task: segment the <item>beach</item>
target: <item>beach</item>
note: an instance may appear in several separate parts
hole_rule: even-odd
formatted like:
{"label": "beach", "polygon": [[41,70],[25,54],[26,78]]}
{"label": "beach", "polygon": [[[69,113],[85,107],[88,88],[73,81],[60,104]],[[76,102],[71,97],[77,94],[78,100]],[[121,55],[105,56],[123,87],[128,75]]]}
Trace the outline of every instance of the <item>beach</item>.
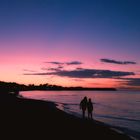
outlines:
{"label": "beach", "polygon": [[81,119],[74,116],[66,113],[56,108],[56,106],[54,103],[50,102],[43,101],[30,99],[18,98],[14,95],[5,93],[6,94],[2,93],[0,94],[0,98],[1,122],[1,134],[5,134],[4,135],[5,138],[10,136],[12,140],[13,139],[21,137],[24,138],[35,138],[42,139],[47,138],[56,139],[83,139],[83,138],[87,139],[92,138],[97,140],[104,139],[113,140],[111,139],[126,140],[130,140],[132,139],[123,134],[117,132],[113,130],[108,126],[107,126],[102,123],[96,121],[92,121],[84,119]]}

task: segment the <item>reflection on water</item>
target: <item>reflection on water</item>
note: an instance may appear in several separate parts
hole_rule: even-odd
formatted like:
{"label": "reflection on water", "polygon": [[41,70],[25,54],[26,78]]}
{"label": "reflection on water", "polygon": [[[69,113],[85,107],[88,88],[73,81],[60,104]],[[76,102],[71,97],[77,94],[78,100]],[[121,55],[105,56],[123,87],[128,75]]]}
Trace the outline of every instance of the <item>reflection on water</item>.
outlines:
{"label": "reflection on water", "polygon": [[140,131],[140,93],[137,91],[87,91],[27,91],[25,92],[21,92],[21,93],[24,97],[36,99],[47,100],[52,101],[57,103],[59,108],[69,113],[73,113],[73,114],[81,116],[81,112],[79,106],[79,104],[81,100],[85,95],[89,98],[91,98],[94,104],[94,111],[93,115],[95,119],[99,120],[112,125],[117,126],[128,128],[128,129],[136,131]]}

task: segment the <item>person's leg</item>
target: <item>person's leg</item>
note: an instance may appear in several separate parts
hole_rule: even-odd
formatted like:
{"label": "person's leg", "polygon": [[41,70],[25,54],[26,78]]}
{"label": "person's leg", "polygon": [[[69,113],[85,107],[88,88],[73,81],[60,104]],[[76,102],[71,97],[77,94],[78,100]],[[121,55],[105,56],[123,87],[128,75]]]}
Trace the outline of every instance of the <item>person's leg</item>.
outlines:
{"label": "person's leg", "polygon": [[88,110],[88,118],[90,118],[90,114]]}
{"label": "person's leg", "polygon": [[89,118],[92,119],[92,112],[89,112]]}
{"label": "person's leg", "polygon": [[91,113],[91,120],[92,118],[92,111]]}
{"label": "person's leg", "polygon": [[89,116],[90,118],[91,120],[91,111]]}
{"label": "person's leg", "polygon": [[83,118],[85,118],[85,110],[83,110]]}

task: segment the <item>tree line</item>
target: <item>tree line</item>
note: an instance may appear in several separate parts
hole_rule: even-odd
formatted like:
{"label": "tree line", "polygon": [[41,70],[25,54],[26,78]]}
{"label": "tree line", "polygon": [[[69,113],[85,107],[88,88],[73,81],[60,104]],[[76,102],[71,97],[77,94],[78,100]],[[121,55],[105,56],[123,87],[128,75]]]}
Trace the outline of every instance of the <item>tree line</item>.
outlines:
{"label": "tree line", "polygon": [[77,87],[66,87],[55,85],[47,84],[49,83],[37,85],[31,84],[28,85],[20,84],[13,82],[6,82],[0,81],[0,91],[14,92],[18,91],[22,91],[35,90],[117,90],[114,88],[93,88]]}

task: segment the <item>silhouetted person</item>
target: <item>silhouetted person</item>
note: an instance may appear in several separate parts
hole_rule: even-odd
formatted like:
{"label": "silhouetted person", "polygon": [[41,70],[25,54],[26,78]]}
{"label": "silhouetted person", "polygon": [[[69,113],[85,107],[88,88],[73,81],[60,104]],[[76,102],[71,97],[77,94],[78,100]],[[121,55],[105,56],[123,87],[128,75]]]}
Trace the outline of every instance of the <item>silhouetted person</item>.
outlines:
{"label": "silhouetted person", "polygon": [[93,104],[91,100],[92,99],[89,99],[87,104],[88,116],[89,119],[92,119],[93,106]]}
{"label": "silhouetted person", "polygon": [[87,108],[87,97],[83,97],[85,98],[80,102],[80,109],[82,109],[82,113],[84,119],[85,117],[85,112]]}

